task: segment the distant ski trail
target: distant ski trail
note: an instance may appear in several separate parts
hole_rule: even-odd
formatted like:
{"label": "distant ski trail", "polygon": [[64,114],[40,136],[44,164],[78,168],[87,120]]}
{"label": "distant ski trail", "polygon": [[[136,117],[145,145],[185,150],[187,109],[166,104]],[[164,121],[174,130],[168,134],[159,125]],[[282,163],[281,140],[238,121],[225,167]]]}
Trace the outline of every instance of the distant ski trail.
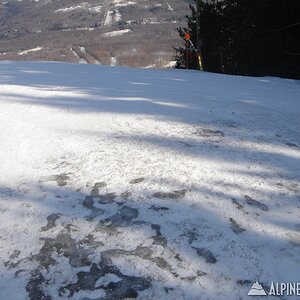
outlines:
{"label": "distant ski trail", "polygon": [[75,55],[78,60],[78,63],[83,64],[87,64],[88,63],[85,59],[81,58],[73,48],[70,48],[70,51]]}
{"label": "distant ski trail", "polygon": [[170,2],[168,2],[165,0],[166,5],[167,4],[168,8],[172,13],[174,10],[169,3]]}

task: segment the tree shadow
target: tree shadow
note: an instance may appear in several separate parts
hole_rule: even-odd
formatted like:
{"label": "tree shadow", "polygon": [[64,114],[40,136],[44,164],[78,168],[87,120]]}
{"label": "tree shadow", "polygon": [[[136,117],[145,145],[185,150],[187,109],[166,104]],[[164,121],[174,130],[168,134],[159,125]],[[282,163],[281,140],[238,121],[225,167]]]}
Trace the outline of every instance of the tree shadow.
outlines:
{"label": "tree shadow", "polygon": [[[273,222],[272,216],[280,213],[270,206],[270,211],[265,211],[241,198],[237,199],[234,194],[218,194],[213,189],[209,190],[200,186],[192,188],[179,181],[160,181],[160,189],[153,189],[146,188],[153,178],[135,178],[116,191],[110,187],[113,183],[97,182],[88,188],[76,189],[68,177],[63,185],[56,174],[41,178],[37,186],[25,183],[15,189],[0,187],[2,224],[1,229],[3,274],[5,283],[9,277],[19,287],[14,294],[19,296],[26,291],[31,299],[56,299],[60,296],[75,299],[114,299],[137,298],[198,299],[200,294],[206,299],[222,295],[234,299],[245,296],[253,281],[258,279],[267,286],[270,281],[296,280],[299,273],[297,266],[300,248],[299,237],[299,224],[294,224],[293,229],[280,222]],[[8,289],[3,288],[3,296]]]}
{"label": "tree shadow", "polygon": [[[124,114],[136,113],[178,120],[189,123],[198,121],[203,122],[205,118],[210,117],[212,112],[219,118],[221,114],[231,116],[231,112],[240,113],[246,108],[251,112],[251,108],[268,109],[268,114],[279,113],[284,117],[282,107],[287,106],[284,111],[294,112],[298,105],[295,101],[300,93],[295,81],[272,78],[268,79],[267,83],[258,78],[253,78],[237,76],[226,76],[218,74],[201,73],[194,71],[186,72],[178,70],[167,71],[143,70],[127,68],[114,68],[102,66],[85,66],[74,64],[25,62],[17,63],[1,63],[1,83],[8,85],[21,86],[20,92],[16,96],[24,103],[28,104],[53,106],[59,108],[67,107],[79,113],[84,112],[110,112]],[[22,97],[23,86],[29,87],[27,96]],[[276,88],[278,82],[287,89],[282,92]],[[55,92],[61,91],[66,93],[55,96]],[[233,79],[236,85],[233,91],[232,87]],[[270,110],[270,98],[272,98],[272,107]],[[13,91],[9,90],[10,95],[13,96]],[[257,88],[258,81],[262,86]],[[44,96],[39,92],[45,92]],[[225,102],[221,100],[224,96]]]}
{"label": "tree shadow", "polygon": [[[40,110],[23,112],[29,120],[39,112],[42,122],[37,125],[56,138],[48,141],[46,136],[45,141],[30,135],[30,129],[19,138],[30,140],[33,145],[58,142],[61,148],[49,152],[50,159],[56,163],[38,164],[33,173],[28,172],[0,188],[1,231],[1,262],[4,264],[1,276],[5,278],[0,298],[7,298],[7,289],[9,289],[11,299],[16,299],[26,291],[30,299],[121,299],[138,297],[142,299],[244,299],[253,281],[260,280],[266,286],[273,280],[279,282],[296,281],[299,278],[299,122],[297,118],[299,87],[295,81],[267,78],[268,82],[257,78],[238,77],[177,71],[156,71],[62,64],[58,63],[0,63],[1,101],[7,109],[11,103],[21,107],[38,107]],[[15,291],[10,285],[6,290],[4,285],[10,281],[17,282]],[[53,116],[45,114],[43,108],[53,108]],[[73,154],[59,162],[57,160],[60,154]],[[40,175],[38,182],[32,179],[29,174]],[[222,86],[218,87],[218,78],[222,78]],[[232,90],[233,79],[237,86]],[[257,81],[263,85],[257,89]],[[2,135],[7,140],[11,137]]]}

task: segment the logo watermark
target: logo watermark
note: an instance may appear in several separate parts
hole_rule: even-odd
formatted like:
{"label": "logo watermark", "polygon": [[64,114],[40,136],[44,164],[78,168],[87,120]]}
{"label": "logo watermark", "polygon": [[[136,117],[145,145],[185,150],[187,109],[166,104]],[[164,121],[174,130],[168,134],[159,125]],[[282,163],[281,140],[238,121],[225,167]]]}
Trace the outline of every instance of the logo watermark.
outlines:
{"label": "logo watermark", "polygon": [[281,282],[281,283],[274,282],[272,281],[269,289],[265,286],[263,287],[257,280],[252,286],[247,295],[250,296],[300,296],[300,282],[286,283]]}
{"label": "logo watermark", "polygon": [[250,296],[266,296],[267,294],[260,283],[257,280],[252,286],[250,290],[247,295]]}

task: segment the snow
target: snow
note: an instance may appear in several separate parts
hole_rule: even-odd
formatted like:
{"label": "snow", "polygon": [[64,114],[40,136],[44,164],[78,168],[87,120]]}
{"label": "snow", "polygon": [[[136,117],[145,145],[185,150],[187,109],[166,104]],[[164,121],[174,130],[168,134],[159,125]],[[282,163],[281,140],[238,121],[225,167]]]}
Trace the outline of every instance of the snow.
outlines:
{"label": "snow", "polygon": [[37,47],[35,48],[29,49],[24,51],[18,52],[18,55],[22,55],[27,54],[31,52],[36,52],[42,50],[42,47]]}
{"label": "snow", "polygon": [[81,31],[93,31],[96,29],[92,27],[79,27],[81,28],[76,28],[76,30]]}
{"label": "snow", "polygon": [[120,22],[122,20],[122,16],[119,10],[117,9],[115,12],[115,22]]}
{"label": "snow", "polygon": [[96,6],[94,6],[89,8],[90,11],[100,13],[102,10],[102,6],[100,5]]}
{"label": "snow", "polygon": [[132,31],[131,29],[122,29],[124,30],[119,30],[108,32],[103,34],[104,37],[112,37],[124,35],[126,33],[128,33]]}
{"label": "snow", "polygon": [[82,53],[86,53],[86,51],[85,47],[82,46],[80,47],[79,48]]}
{"label": "snow", "polygon": [[[63,299],[108,299],[129,298],[128,294],[142,299],[244,299],[256,280],[265,288],[273,282],[299,282],[300,248],[300,88],[299,81],[267,77],[261,78],[234,76],[179,70],[150,70],[47,62],[8,62],[0,62],[0,214],[0,299]],[[83,273],[89,280],[82,284]]]}
{"label": "snow", "polygon": [[117,58],[115,57],[111,57],[111,62],[110,66],[114,67],[117,66]]}
{"label": "snow", "polygon": [[87,3],[82,4],[84,5],[73,6],[65,8],[59,9],[58,8],[55,12],[59,13],[60,12],[68,12],[80,9],[84,9],[86,7]]}
{"label": "snow", "polygon": [[111,10],[107,10],[106,12],[106,16],[104,22],[104,24],[102,25],[106,26],[110,26],[112,24],[113,18],[113,11]]}
{"label": "snow", "polygon": [[92,12],[96,12],[98,13],[102,11],[102,6],[100,5],[95,6],[91,6],[89,3],[85,2],[83,3],[81,3],[81,5],[66,7],[67,8],[58,9],[54,12],[59,13],[66,13],[78,10],[87,10]]}
{"label": "snow", "polygon": [[171,6],[167,1],[165,1],[168,7],[168,11],[169,10],[173,12],[174,10]]}
{"label": "snow", "polygon": [[[84,59],[79,57],[79,56],[76,51],[72,48],[70,48],[70,50],[73,54],[78,60],[78,63],[83,64],[87,64],[87,61]],[[85,53],[85,48],[81,47],[80,46],[80,51],[84,53]]]}
{"label": "snow", "polygon": [[136,5],[136,2],[134,1],[128,1],[124,2],[120,1],[115,1],[114,4],[115,2],[115,7],[124,7],[134,5]]}

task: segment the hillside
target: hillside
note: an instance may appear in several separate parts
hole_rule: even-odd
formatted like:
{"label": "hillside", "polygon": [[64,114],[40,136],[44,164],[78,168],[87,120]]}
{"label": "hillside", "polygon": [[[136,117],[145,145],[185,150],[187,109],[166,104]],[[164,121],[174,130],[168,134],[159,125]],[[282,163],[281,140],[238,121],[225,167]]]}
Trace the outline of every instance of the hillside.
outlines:
{"label": "hillside", "polygon": [[180,44],[176,28],[184,23],[184,17],[189,11],[188,5],[192,1],[168,0],[153,0],[149,1],[143,0],[132,1],[118,0],[89,0],[85,1],[79,0],[51,1],[44,0],[36,1],[26,0],[20,1],[10,0],[8,1],[0,1],[0,60],[56,60],[60,61],[98,63],[109,65],[114,64],[125,66],[152,67],[165,67],[173,60],[174,52],[171,46]]}
{"label": "hillside", "polygon": [[262,78],[233,76],[182,70],[150,70],[48,62],[8,62],[0,62],[0,216],[0,299],[12,300],[71,299],[204,299],[246,299],[251,286],[268,291],[271,282],[295,282],[299,281],[300,249],[300,124],[299,81],[267,77]]}

